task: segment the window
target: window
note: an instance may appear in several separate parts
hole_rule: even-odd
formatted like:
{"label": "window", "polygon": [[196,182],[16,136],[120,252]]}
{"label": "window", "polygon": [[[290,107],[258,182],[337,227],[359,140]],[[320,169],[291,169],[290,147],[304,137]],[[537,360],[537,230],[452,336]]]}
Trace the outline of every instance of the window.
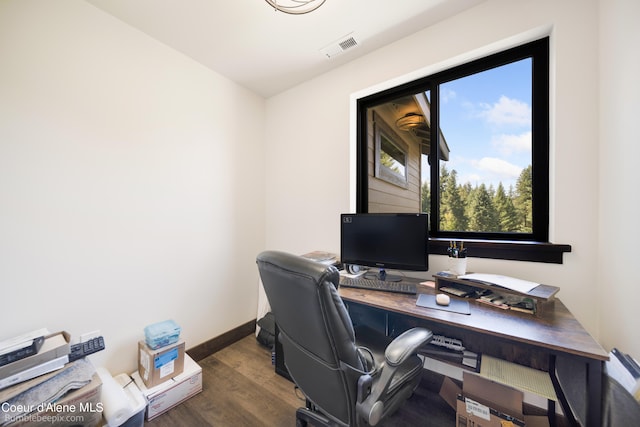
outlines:
{"label": "window", "polygon": [[[549,244],[549,41],[545,38],[456,67],[358,100],[358,145],[357,212],[426,212],[430,214],[430,235],[435,252],[444,254],[450,240],[465,240],[468,249],[474,256],[562,263],[562,252],[570,251],[570,246]],[[403,188],[392,188],[380,180],[395,183]]]}
{"label": "window", "polygon": [[[492,233],[503,233],[510,239],[533,240],[532,169],[532,58],[528,57],[520,60],[441,83],[438,88],[439,100],[439,122],[449,150],[448,158],[438,157],[438,179],[441,190],[437,205],[433,207],[438,210],[438,232],[444,236],[458,236],[462,233],[472,233],[490,237]],[[536,218],[536,222],[546,220],[543,216]],[[546,240],[546,235],[540,235],[538,240]],[[541,139],[538,145],[548,145]]]}
{"label": "window", "polygon": [[407,152],[406,145],[402,143],[399,138],[394,138],[394,133],[387,129],[383,123],[379,123],[376,130],[375,147],[375,176],[392,184],[405,188],[407,187]]}

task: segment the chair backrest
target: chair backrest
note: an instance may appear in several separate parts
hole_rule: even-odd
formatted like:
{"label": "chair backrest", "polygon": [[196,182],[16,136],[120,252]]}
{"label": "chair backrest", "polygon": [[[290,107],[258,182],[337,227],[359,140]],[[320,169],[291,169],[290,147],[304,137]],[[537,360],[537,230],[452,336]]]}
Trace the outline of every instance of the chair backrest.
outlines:
{"label": "chair backrest", "polygon": [[339,273],[335,267],[321,264],[298,256],[276,251],[265,251],[256,258],[262,282],[279,330],[278,340],[282,343],[285,363],[291,377],[309,400],[324,412],[348,425],[355,418],[355,407],[357,380],[363,370],[363,365],[356,348],[354,331],[349,315],[336,289],[339,282]]}

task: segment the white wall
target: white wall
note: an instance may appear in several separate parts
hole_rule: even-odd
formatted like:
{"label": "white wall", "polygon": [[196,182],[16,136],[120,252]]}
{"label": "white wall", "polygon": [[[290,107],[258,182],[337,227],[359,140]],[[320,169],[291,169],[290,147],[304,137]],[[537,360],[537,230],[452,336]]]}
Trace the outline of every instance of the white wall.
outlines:
{"label": "white wall", "polygon": [[[608,205],[599,209],[599,192],[613,185],[615,180],[599,181],[599,168],[603,167],[601,157],[606,149],[610,169],[625,156],[630,165],[639,157],[626,156],[628,148],[608,151],[608,132],[601,148],[599,136],[598,75],[598,0],[520,0],[487,0],[473,9],[424,30],[268,100],[267,105],[267,165],[267,247],[299,252],[315,249],[339,251],[338,213],[351,210],[354,194],[346,184],[347,174],[354,170],[355,159],[349,156],[348,148],[353,142],[353,111],[348,112],[351,94],[367,94],[418,77],[459,62],[547,34],[551,36],[551,222],[551,241],[572,246],[572,252],[564,255],[563,265],[509,261],[469,259],[472,271],[502,273],[561,287],[559,297],[594,336],[609,347],[616,345],[640,357],[640,346],[630,328],[612,335],[616,322],[600,322],[603,287],[598,283],[600,259],[598,229],[604,221],[598,216],[607,216],[621,204],[626,204],[633,184],[625,184],[620,188],[625,195],[614,193],[607,195]],[[618,238],[636,224],[629,209],[617,210],[622,216],[620,225],[610,225]],[[605,290],[612,285],[624,293],[631,291],[633,278],[621,274],[615,283],[607,282]],[[640,316],[628,303],[628,310],[620,313],[616,320],[626,319],[629,325],[637,324]],[[425,277],[446,267],[444,256],[431,256],[431,270]],[[621,42],[620,55],[630,56],[636,45],[617,38],[606,43]],[[628,141],[636,132],[625,122],[619,141]],[[615,174],[615,179],[636,182],[629,168]],[[619,95],[627,103],[635,101],[637,114],[637,96],[626,95],[621,88]],[[614,101],[605,104],[614,116],[619,106]],[[636,16],[627,10],[620,10],[621,15]],[[618,240],[614,239],[606,245],[611,249]]]}
{"label": "white wall", "polygon": [[264,100],[84,2],[72,0],[2,0],[0,8],[0,339],[42,327],[70,332],[73,337],[99,328],[108,348],[93,359],[116,373],[134,371],[138,340],[142,338],[144,325],[172,318],[181,325],[188,349],[255,318],[257,301],[255,255],[264,245],[263,135],[264,125]]}
{"label": "white wall", "polygon": [[[520,0],[488,0],[475,8],[268,100],[265,118],[264,101],[231,82],[81,1],[1,0],[0,15],[0,339],[43,326],[78,334],[100,328],[108,347],[94,359],[116,373],[134,369],[135,345],[146,324],[171,317],[181,324],[189,348],[256,317],[255,254],[264,247],[301,252],[317,249],[339,251],[338,214],[352,208],[351,95],[389,87],[389,80],[402,81],[461,60],[548,31],[552,38],[552,240],[573,245],[563,265],[470,259],[475,271],[501,272],[562,287],[559,296],[605,347],[617,346],[639,357],[640,346],[633,328],[640,316],[635,304],[636,281],[627,268],[635,262],[631,251],[615,257],[611,249],[623,241],[637,241],[637,179],[632,170],[638,157],[637,131],[633,125],[638,114],[638,61],[630,54],[638,43],[638,4],[633,0]],[[433,256],[430,274],[445,267],[445,257]]]}
{"label": "white wall", "polygon": [[640,110],[640,85],[637,80],[640,73],[640,57],[636,52],[640,42],[640,30],[637,19],[640,15],[640,2],[633,0],[600,0],[600,53],[599,128],[600,146],[598,152],[600,159],[600,183],[599,224],[600,238],[598,249],[601,268],[598,275],[599,293],[602,304],[602,325],[601,342],[608,348],[616,346],[640,359],[640,343],[637,327],[640,316],[638,306],[638,291],[640,283],[635,271],[637,251],[636,246],[640,239],[639,211],[640,207],[640,194],[637,164],[640,160],[640,143],[638,125]]}

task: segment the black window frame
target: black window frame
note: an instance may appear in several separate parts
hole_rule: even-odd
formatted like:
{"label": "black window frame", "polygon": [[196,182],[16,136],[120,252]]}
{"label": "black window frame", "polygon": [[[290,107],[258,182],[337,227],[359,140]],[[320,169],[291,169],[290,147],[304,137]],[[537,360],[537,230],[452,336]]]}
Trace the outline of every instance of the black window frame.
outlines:
{"label": "black window frame", "polygon": [[[430,150],[431,178],[430,252],[434,254],[445,254],[451,240],[464,241],[470,256],[489,258],[555,263],[562,263],[563,253],[571,251],[571,245],[549,243],[550,190],[549,169],[550,100],[549,59],[549,36],[478,59],[362,98],[357,100],[357,123],[356,208],[358,213],[368,213],[367,127],[367,109],[406,95],[429,91],[431,99],[431,146]],[[527,58],[532,58],[532,206],[533,228],[532,233],[492,233],[449,231],[439,230],[439,171],[440,167],[439,138],[439,85],[464,77]]]}

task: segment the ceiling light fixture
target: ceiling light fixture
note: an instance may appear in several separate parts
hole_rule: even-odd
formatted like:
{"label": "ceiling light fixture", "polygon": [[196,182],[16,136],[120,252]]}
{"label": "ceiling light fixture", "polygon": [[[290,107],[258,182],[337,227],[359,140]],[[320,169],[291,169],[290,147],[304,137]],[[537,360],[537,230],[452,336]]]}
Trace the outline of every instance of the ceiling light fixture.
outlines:
{"label": "ceiling light fixture", "polygon": [[420,126],[426,122],[423,115],[414,112],[410,112],[396,121],[396,127],[401,130],[407,131]]}
{"label": "ceiling light fixture", "polygon": [[281,0],[283,1],[275,0],[265,0],[268,4],[274,8],[274,10],[283,12],[288,14],[292,14],[296,15],[309,13],[319,8],[327,0]]}

